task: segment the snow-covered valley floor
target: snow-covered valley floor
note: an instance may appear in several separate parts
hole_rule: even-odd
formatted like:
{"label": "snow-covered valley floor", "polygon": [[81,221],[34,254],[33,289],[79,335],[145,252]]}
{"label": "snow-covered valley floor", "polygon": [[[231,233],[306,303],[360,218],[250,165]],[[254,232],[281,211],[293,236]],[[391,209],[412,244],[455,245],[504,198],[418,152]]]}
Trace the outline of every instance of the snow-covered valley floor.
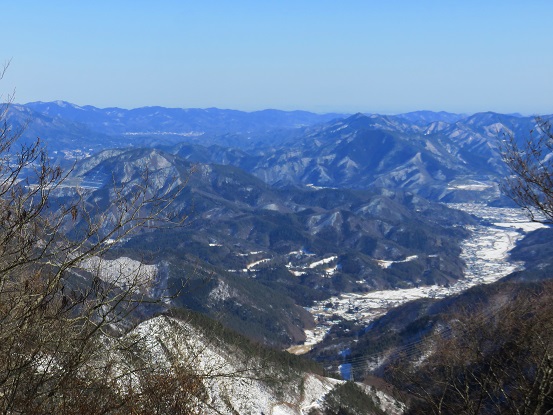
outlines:
{"label": "snow-covered valley floor", "polygon": [[[411,300],[430,297],[441,298],[459,293],[475,285],[492,283],[522,267],[522,264],[510,261],[508,253],[525,234],[544,225],[530,222],[521,209],[488,207],[480,204],[449,204],[448,206],[472,214],[489,222],[489,225],[470,226],[471,236],[463,242],[461,256],[466,263],[465,277],[453,285],[447,287],[438,285],[392,290],[377,291],[366,293],[347,293],[316,303],[308,309],[315,318],[317,325],[313,330],[306,330],[306,340],[304,344],[292,347],[288,351],[298,354],[305,353],[322,340],[325,335],[336,322],[335,316],[368,324],[391,309]],[[393,267],[393,262],[384,264]]]}

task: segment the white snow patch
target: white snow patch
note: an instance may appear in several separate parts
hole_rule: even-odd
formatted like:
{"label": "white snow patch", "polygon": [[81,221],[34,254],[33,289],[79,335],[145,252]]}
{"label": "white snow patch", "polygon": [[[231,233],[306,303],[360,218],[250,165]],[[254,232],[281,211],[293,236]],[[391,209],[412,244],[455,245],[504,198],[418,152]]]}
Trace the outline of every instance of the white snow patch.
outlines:
{"label": "white snow patch", "polygon": [[222,280],[218,280],[217,286],[210,292],[208,296],[209,300],[218,302],[226,300],[232,298],[236,297],[237,295],[236,291],[232,289]]}
{"label": "white snow patch", "polygon": [[534,231],[538,229],[546,227],[545,225],[540,223],[534,222],[496,222],[495,221],[494,226],[500,227],[511,228],[516,228],[521,229],[526,233]]}
{"label": "white snow patch", "polygon": [[[425,145],[426,149],[430,151],[435,154],[439,155],[441,154],[438,150],[434,145],[433,143],[428,140],[426,140]],[[428,133],[429,132],[425,133],[428,134]]]}
{"label": "white snow patch", "polygon": [[331,257],[326,258],[319,261],[314,262],[310,264],[309,263],[309,268],[312,269],[317,267],[321,265],[327,264],[337,259],[339,257],[335,256],[331,256]]}
{"label": "white snow patch", "polygon": [[392,260],[376,260],[377,264],[382,268],[389,268],[392,264],[397,263],[403,263],[412,261],[418,258],[418,255],[407,256],[404,260],[390,261]]}
{"label": "white snow patch", "polygon": [[158,266],[144,264],[139,261],[126,257],[122,257],[112,260],[103,259],[96,256],[86,259],[79,264],[80,268],[97,276],[104,281],[117,285],[119,287],[127,287],[131,285],[140,285],[144,286],[154,280],[158,271]]}
{"label": "white snow patch", "polygon": [[251,263],[246,266],[247,271],[248,270],[251,270],[258,265],[264,263],[271,261],[271,259],[269,258],[265,259],[262,259]]}
{"label": "white snow patch", "polygon": [[491,188],[494,186],[491,184],[479,182],[478,182],[473,183],[457,184],[452,184],[450,183],[447,188],[449,190],[464,190],[479,191],[483,191]]}
{"label": "white snow patch", "polygon": [[334,275],[340,268],[341,267],[337,264],[336,266],[329,268],[324,269],[323,271],[326,277],[330,277]]}
{"label": "white snow patch", "polygon": [[252,255],[257,255],[263,253],[263,251],[252,251],[254,252],[244,253],[237,253],[236,255],[240,257],[244,257]]}
{"label": "white snow patch", "polygon": [[333,130],[331,130],[331,133],[337,132],[346,128],[350,125],[348,124],[344,124],[338,127]]}

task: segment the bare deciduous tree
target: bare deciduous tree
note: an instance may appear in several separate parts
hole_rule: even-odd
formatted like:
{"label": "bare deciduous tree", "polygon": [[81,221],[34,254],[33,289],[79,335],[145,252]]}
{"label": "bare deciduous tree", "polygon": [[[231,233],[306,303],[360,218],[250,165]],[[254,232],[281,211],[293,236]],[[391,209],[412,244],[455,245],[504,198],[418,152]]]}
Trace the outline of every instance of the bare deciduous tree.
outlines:
{"label": "bare deciduous tree", "polygon": [[523,290],[516,288],[513,292],[504,295],[503,304],[497,304],[493,307],[488,306],[476,307],[448,318],[449,326],[426,339],[421,345],[419,358],[417,362],[399,357],[389,373],[397,384],[409,392],[411,402],[408,414],[509,414],[540,415],[553,413],[553,284],[549,282]]}
{"label": "bare deciduous tree", "polygon": [[[115,184],[111,190],[109,205],[100,208],[88,201],[84,190],[68,184],[68,174],[52,164],[38,139],[30,144],[18,143],[24,128],[14,128],[7,119],[11,102],[9,96],[0,111],[0,413],[58,414],[153,413],[194,412],[193,407],[204,392],[192,367],[175,366],[169,370],[159,370],[145,363],[124,366],[119,358],[125,353],[131,353],[137,344],[113,335],[118,327],[143,301],[156,301],[148,296],[153,279],[139,266],[130,273],[114,272],[108,278],[101,273],[103,256],[117,241],[146,227],[178,224],[184,219],[171,213],[171,205],[186,183],[186,178],[175,177],[171,188],[160,190],[152,183],[148,170],[144,170],[142,181]],[[53,197],[62,190],[70,196],[62,199]]]}
{"label": "bare deciduous tree", "polygon": [[553,135],[550,122],[537,116],[535,129],[531,131],[528,137],[520,145],[512,134],[505,142],[503,148],[503,158],[512,174],[507,180],[504,190],[516,203],[528,212],[533,221],[553,223]]}

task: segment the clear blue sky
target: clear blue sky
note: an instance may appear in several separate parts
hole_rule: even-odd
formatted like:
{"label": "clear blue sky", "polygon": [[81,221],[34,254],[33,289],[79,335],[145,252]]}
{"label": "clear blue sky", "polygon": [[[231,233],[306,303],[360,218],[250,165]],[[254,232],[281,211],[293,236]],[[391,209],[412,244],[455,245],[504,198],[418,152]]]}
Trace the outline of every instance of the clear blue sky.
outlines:
{"label": "clear blue sky", "polygon": [[173,107],[213,107],[252,110],[269,108],[351,112],[355,111],[393,113],[424,109],[458,112],[499,111],[529,114],[553,112],[553,1],[467,0],[332,0],[219,0],[178,1],[174,0],[105,0],[84,1],[4,0],[2,4],[3,37],[0,60],[13,59],[0,88],[4,96],[16,86],[16,102],[64,100],[81,105],[135,107],[154,105]]}

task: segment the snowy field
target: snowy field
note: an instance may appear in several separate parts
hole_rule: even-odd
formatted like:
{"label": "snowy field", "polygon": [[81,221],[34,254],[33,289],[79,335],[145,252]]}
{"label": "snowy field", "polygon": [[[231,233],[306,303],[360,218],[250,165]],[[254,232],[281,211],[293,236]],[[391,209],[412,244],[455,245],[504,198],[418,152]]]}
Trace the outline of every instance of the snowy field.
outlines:
{"label": "snowy field", "polygon": [[[308,309],[315,318],[317,325],[315,329],[306,331],[306,342],[302,345],[292,347],[288,351],[298,354],[305,353],[322,340],[325,335],[336,322],[331,317],[337,315],[344,319],[362,322],[366,324],[390,310],[406,302],[422,298],[441,298],[459,293],[475,285],[492,283],[522,267],[522,264],[510,261],[508,253],[525,234],[544,226],[537,223],[530,222],[521,209],[509,208],[495,208],[477,204],[449,204],[448,206],[472,214],[489,222],[489,226],[481,225],[470,227],[471,235],[461,246],[462,252],[461,256],[467,265],[463,279],[448,287],[436,285],[416,288],[376,291],[368,293],[347,293],[316,303]],[[393,261],[380,261],[382,267],[393,266]],[[403,261],[411,261],[414,257],[407,257]],[[330,302],[332,307],[327,307]]]}

